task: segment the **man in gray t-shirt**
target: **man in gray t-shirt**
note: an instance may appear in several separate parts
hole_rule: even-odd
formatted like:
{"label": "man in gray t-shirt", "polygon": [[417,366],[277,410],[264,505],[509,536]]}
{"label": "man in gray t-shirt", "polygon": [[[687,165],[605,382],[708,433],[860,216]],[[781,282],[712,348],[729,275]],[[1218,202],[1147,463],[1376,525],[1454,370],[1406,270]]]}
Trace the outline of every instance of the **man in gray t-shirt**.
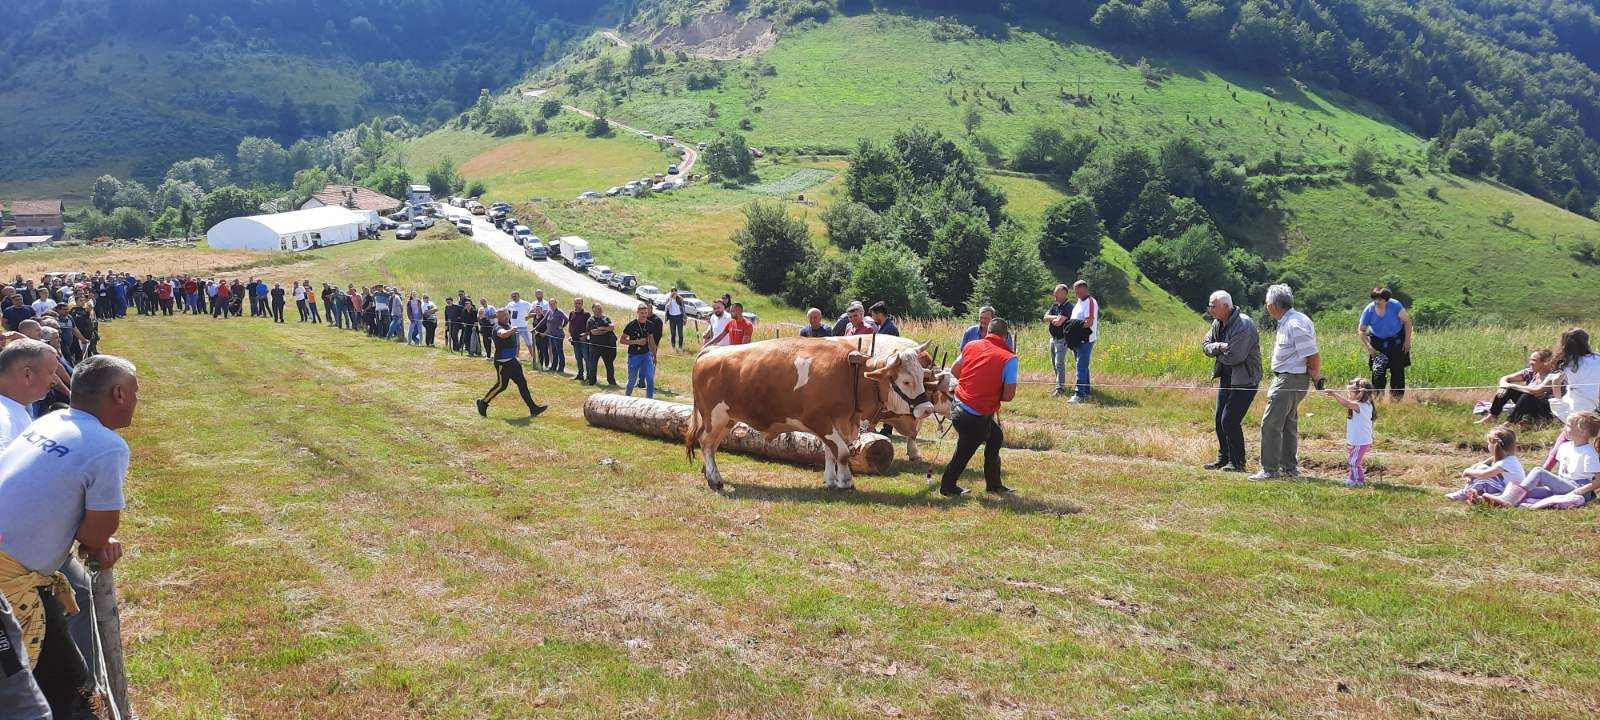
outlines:
{"label": "man in gray t-shirt", "polygon": [[[22,637],[21,646],[34,666],[33,678],[59,716],[73,716],[66,712],[82,701],[76,690],[85,671],[70,638],[57,638],[53,627],[66,627],[70,599],[59,594],[67,583],[56,571],[67,563],[74,540],[102,569],[110,569],[121,557],[121,547],[114,535],[124,503],[122,489],[129,462],[128,444],[114,431],[130,425],[139,400],[135,366],[119,357],[98,354],[77,365],[72,380],[72,408],[38,419],[0,453],[0,592],[12,608]],[[0,692],[0,718],[24,716],[31,693],[9,691]]]}

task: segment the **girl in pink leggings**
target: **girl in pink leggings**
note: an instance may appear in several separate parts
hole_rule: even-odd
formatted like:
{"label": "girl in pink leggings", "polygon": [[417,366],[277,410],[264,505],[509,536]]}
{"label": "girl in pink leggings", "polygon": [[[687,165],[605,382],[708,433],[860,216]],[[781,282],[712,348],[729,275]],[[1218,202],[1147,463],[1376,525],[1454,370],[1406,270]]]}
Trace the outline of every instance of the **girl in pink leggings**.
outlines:
{"label": "girl in pink leggings", "polygon": [[1356,378],[1347,383],[1347,396],[1342,396],[1331,390],[1324,390],[1323,393],[1337,401],[1347,409],[1346,439],[1348,451],[1349,472],[1345,484],[1350,487],[1365,486],[1364,459],[1373,442],[1373,425],[1375,418],[1375,408],[1373,404],[1375,392],[1370,382],[1364,378]]}

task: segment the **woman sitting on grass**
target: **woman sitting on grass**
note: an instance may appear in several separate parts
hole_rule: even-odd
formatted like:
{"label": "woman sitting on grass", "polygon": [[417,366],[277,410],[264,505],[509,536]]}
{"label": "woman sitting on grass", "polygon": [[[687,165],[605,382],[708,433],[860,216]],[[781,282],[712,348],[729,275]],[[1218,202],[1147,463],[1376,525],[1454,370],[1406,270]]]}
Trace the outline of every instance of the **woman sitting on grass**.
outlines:
{"label": "woman sitting on grass", "polygon": [[1554,372],[1554,353],[1549,349],[1542,348],[1531,352],[1526,369],[1506,375],[1500,379],[1499,388],[1486,416],[1477,422],[1482,423],[1498,419],[1508,402],[1513,406],[1507,421],[1512,424],[1542,422],[1555,419],[1550,406],[1550,399],[1559,394],[1561,374]]}
{"label": "woman sitting on grass", "polygon": [[[1560,374],[1566,390],[1562,395],[1551,397],[1550,404],[1555,416],[1566,422],[1575,414],[1595,411],[1600,403],[1600,355],[1592,351],[1588,331],[1575,327],[1563,332],[1554,362],[1556,370]],[[1558,459],[1557,454],[1562,442],[1568,438],[1568,432],[1564,429],[1543,466],[1547,470],[1555,468]]]}
{"label": "woman sitting on grass", "polygon": [[1508,486],[1517,485],[1525,488],[1526,474],[1525,469],[1516,455],[1517,443],[1515,432],[1509,427],[1502,425],[1489,430],[1485,438],[1492,456],[1462,471],[1461,475],[1466,481],[1465,487],[1447,494],[1446,498],[1455,501],[1463,501],[1473,494],[1482,495],[1503,493]]}
{"label": "woman sitting on grass", "polygon": [[1323,390],[1324,394],[1336,400],[1347,409],[1347,422],[1346,437],[1348,453],[1349,472],[1345,484],[1350,487],[1360,487],[1366,484],[1364,459],[1373,442],[1373,424],[1375,420],[1375,404],[1376,392],[1371,382],[1364,378],[1354,378],[1347,385],[1347,396],[1342,396],[1331,390]]}
{"label": "woman sitting on grass", "polygon": [[1600,473],[1600,455],[1595,444],[1600,434],[1600,416],[1593,412],[1578,412],[1569,416],[1565,435],[1568,439],[1557,447],[1558,469],[1556,473],[1540,468],[1529,473],[1524,484],[1508,483],[1502,492],[1495,494],[1482,494],[1472,491],[1466,493],[1469,502],[1509,507],[1522,507],[1530,509],[1567,509],[1579,507],[1594,499]]}

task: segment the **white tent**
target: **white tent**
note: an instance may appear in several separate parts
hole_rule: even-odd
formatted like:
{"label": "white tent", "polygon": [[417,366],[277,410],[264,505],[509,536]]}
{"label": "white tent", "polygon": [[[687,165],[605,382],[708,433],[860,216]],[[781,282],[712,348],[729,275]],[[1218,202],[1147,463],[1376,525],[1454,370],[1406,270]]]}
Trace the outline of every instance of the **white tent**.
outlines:
{"label": "white tent", "polygon": [[301,250],[359,240],[361,228],[368,223],[363,213],[354,212],[342,207],[329,206],[272,214],[232,218],[218,223],[206,232],[211,248],[237,248],[259,250]]}

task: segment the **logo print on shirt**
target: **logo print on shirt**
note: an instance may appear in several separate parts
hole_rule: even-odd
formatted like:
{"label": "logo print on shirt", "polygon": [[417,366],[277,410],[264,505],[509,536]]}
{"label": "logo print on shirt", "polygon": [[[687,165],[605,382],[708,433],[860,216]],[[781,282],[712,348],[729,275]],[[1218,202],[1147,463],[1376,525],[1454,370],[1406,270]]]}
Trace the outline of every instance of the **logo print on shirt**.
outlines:
{"label": "logo print on shirt", "polygon": [[71,451],[69,447],[42,435],[35,431],[25,431],[19,439],[26,441],[39,447],[42,452],[63,458],[69,455]]}

